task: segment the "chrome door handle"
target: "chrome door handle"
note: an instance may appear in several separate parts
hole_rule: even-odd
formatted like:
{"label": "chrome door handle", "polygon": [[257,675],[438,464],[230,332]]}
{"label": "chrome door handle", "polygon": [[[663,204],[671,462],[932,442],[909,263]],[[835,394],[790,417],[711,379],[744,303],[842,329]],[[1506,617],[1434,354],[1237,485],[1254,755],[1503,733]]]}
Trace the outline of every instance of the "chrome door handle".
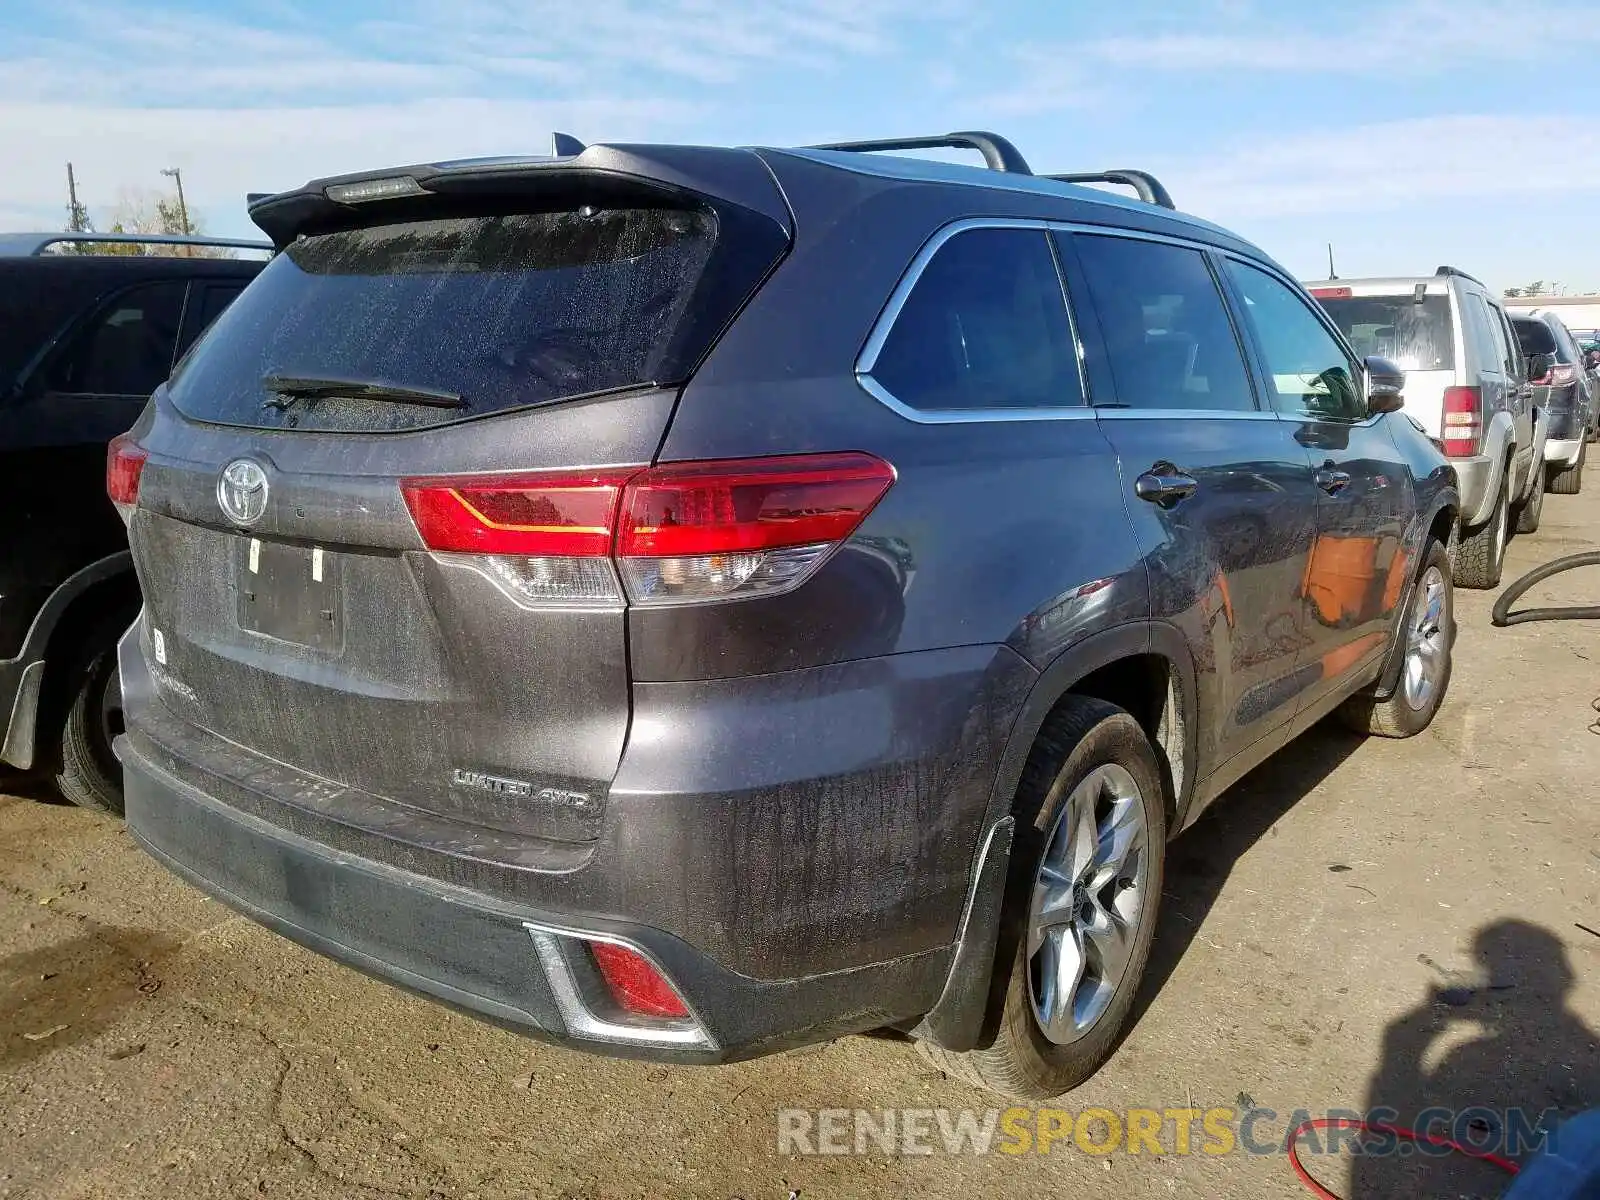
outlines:
{"label": "chrome door handle", "polygon": [[1314,478],[1316,485],[1330,495],[1335,495],[1344,490],[1351,483],[1351,477],[1348,473],[1335,469],[1326,467],[1315,471]]}
{"label": "chrome door handle", "polygon": [[1138,498],[1158,505],[1168,509],[1197,491],[1198,481],[1169,463],[1156,463],[1151,469],[1138,476],[1135,481],[1135,492]]}

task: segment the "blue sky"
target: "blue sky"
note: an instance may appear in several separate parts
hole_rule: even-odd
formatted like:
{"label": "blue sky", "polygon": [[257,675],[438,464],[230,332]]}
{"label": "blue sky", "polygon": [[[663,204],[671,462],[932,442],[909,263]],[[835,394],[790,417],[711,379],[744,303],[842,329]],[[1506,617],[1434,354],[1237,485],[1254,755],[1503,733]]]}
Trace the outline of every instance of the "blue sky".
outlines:
{"label": "blue sky", "polygon": [[181,166],[189,199],[214,233],[250,233],[243,194],[292,186],[318,175],[412,161],[545,149],[552,128],[592,141],[659,140],[768,145],[985,127],[1009,135],[1040,170],[1141,166],[1159,173],[1183,208],[1236,229],[1304,276],[1325,273],[1325,242],[1334,242],[1340,274],[1425,272],[1448,260],[1503,286],[1539,278],[1600,291],[1600,241],[1588,235],[1600,212],[1600,7],[1577,0],[1395,0],[1333,4],[1237,0],[957,3],[952,0],[394,0],[212,0],[142,0],[138,5],[58,0],[8,0],[0,9],[0,141],[9,162],[0,194],[0,228],[58,227],[65,213],[64,162],[73,160],[90,210],[103,223],[122,189],[161,186],[160,168]]}

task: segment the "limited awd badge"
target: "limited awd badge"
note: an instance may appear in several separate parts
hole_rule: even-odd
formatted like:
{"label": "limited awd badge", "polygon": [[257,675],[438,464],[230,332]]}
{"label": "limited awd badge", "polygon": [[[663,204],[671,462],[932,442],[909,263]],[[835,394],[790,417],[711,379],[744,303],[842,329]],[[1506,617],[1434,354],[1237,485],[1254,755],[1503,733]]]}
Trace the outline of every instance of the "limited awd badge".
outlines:
{"label": "limited awd badge", "polygon": [[217,497],[220,508],[229,519],[238,525],[251,525],[265,513],[269,487],[265,470],[257,463],[248,459],[237,459],[225,465],[218,479]]}

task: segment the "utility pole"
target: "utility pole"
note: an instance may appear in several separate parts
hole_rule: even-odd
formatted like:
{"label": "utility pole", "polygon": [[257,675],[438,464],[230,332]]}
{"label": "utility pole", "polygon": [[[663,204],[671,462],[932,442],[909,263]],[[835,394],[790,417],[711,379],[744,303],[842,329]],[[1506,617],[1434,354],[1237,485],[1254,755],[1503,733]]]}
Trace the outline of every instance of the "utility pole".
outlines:
{"label": "utility pole", "polygon": [[186,236],[192,233],[192,229],[188,216],[180,169],[173,167],[160,170],[164,177],[172,177],[175,181],[181,222],[183,227],[181,232]]}
{"label": "utility pole", "polygon": [[92,228],[86,209],[78,200],[73,163],[67,162],[67,174],[69,190],[69,220],[67,230],[73,232],[91,232]]}

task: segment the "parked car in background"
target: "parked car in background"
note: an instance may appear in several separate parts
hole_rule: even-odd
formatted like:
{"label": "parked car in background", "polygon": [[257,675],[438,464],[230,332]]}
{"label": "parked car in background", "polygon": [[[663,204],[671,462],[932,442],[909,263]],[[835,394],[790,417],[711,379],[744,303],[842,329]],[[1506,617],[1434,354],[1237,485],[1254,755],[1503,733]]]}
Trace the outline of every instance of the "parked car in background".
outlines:
{"label": "parked car in background", "polygon": [[1460,524],[1454,556],[1454,582],[1469,588],[1493,588],[1500,582],[1506,545],[1514,525],[1526,533],[1537,527],[1543,496],[1543,450],[1547,420],[1537,407],[1520,347],[1498,298],[1476,278],[1456,268],[1441,265],[1432,276],[1325,280],[1306,285],[1360,354],[1388,356],[1406,372],[1405,409],[1434,438],[1457,471],[1461,496]]}
{"label": "parked car in background", "polygon": [[[110,812],[122,811],[121,772],[110,743],[122,727],[114,644],[138,612],[139,597],[123,525],[103,491],[107,444],[131,425],[185,349],[261,269],[262,261],[188,255],[270,246],[200,238],[0,233],[0,762],[49,772],[66,799]],[[97,253],[109,247],[133,253]]]}
{"label": "parked car in background", "polygon": [[1590,441],[1600,439],[1600,330],[1584,328],[1568,330],[1580,349],[1591,396],[1594,400],[1595,418],[1590,431]]}
{"label": "parked car in background", "polygon": [[[1130,1016],[1156,922],[1167,841],[1254,764],[1332,711],[1367,732],[1407,737],[1429,724],[1448,686],[1454,626],[1446,544],[1459,504],[1450,465],[1399,407],[1404,378],[1389,362],[1359,358],[1294,279],[1247,241],[1173,209],[1159,182],[1133,171],[1040,178],[1002,137],[963,135],[794,149],[561,145],[557,158],[463,161],[315,181],[250,209],[281,252],[183,362],[109,460],[109,489],[127,520],[146,608],[122,642],[128,828],[161,862],[289,938],[498,1021],[580,1049],[716,1062],[889,1025],[913,1035],[945,1069],[1012,1096],[1050,1097],[1081,1082],[1110,1054]],[[931,146],[980,149],[991,170],[866,152]],[[1142,201],[1073,185],[1131,183]]]}
{"label": "parked car in background", "polygon": [[1556,313],[1539,309],[1530,315],[1516,314],[1511,318],[1522,352],[1530,364],[1530,377],[1535,390],[1534,403],[1547,414],[1548,432],[1544,454],[1547,490],[1560,494],[1577,494],[1581,489],[1582,473],[1595,416],[1590,374],[1583,361],[1582,353]]}

